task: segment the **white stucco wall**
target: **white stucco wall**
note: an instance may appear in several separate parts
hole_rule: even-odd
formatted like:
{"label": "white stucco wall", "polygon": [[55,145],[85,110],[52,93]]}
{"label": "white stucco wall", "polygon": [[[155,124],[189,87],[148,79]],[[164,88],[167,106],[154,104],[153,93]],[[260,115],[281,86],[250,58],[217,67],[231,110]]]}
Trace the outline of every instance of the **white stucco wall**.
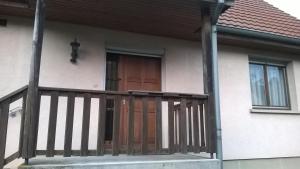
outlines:
{"label": "white stucco wall", "polygon": [[[223,137],[223,149],[225,159],[238,159],[261,158],[287,157],[300,155],[300,135],[298,134],[300,129],[300,116],[298,115],[261,114],[255,113],[250,113],[251,105],[251,92],[249,74],[248,55],[264,55],[262,56],[281,58],[284,60],[288,59],[292,64],[287,66],[293,66],[296,84],[298,86],[297,91],[289,91],[292,92],[297,92],[299,98],[299,84],[300,76],[296,76],[299,74],[299,58],[294,58],[295,60],[289,55],[280,55],[273,53],[246,50],[235,48],[221,48],[220,57],[220,85],[221,105]],[[288,77],[290,81],[294,77]],[[292,111],[300,111],[297,109]]]}
{"label": "white stucco wall", "polygon": [[[47,22],[42,55],[40,86],[103,90],[105,82],[105,44],[110,43],[117,43],[122,45],[142,48],[165,49],[166,53],[162,60],[162,90],[172,92],[203,93],[201,43],[153,36],[74,25],[51,22]],[[294,86],[295,100],[297,106],[293,111],[297,112],[300,108],[300,82],[300,57],[281,54],[275,54],[265,51],[254,51],[236,48],[221,47],[219,51],[220,86],[224,155],[225,159],[240,159],[281,157],[300,156],[300,135],[296,133],[300,130],[300,115],[250,114],[251,104],[251,98],[249,77],[248,56],[250,54],[281,58],[288,57],[290,61],[289,67],[294,75]],[[28,20],[9,18],[7,27],[0,27],[0,65],[1,69],[0,76],[4,81],[0,83],[0,97],[26,84],[28,79],[31,50],[32,23]],[[80,148],[80,137],[82,109],[82,99],[77,99],[75,118],[73,147]],[[42,111],[39,138],[38,147],[45,149],[49,111]],[[94,100],[92,105],[91,122],[90,141],[90,148],[95,148],[96,124],[98,102]],[[80,57],[76,66],[69,62],[71,50],[70,43],[74,37],[78,38],[81,44],[80,51]],[[66,99],[61,97],[59,102],[60,108],[58,114],[59,124],[64,124],[65,119]],[[64,125],[58,125],[56,148],[62,149],[63,141]],[[49,110],[49,98],[43,96],[41,110]],[[8,144],[13,145],[17,144],[16,140]]]}

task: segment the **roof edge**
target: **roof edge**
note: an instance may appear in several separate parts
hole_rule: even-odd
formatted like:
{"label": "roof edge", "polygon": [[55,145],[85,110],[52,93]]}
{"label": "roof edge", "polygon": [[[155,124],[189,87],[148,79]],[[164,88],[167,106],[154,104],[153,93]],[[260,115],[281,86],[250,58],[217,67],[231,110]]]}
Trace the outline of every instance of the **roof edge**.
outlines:
{"label": "roof edge", "polygon": [[255,38],[259,39],[264,40],[274,41],[288,44],[293,45],[300,45],[300,38],[295,38],[284,36],[274,34],[270,33],[262,32],[251,30],[244,29],[238,28],[229,27],[225,26],[217,25],[217,31],[218,33],[222,33],[234,35],[249,37]]}

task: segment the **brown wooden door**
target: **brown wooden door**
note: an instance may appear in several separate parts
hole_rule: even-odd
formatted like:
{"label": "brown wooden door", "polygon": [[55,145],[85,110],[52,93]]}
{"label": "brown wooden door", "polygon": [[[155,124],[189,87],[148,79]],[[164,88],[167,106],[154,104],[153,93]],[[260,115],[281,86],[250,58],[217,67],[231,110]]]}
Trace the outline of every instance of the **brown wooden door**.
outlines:
{"label": "brown wooden door", "polygon": [[[119,77],[119,91],[137,90],[156,91],[161,91],[161,62],[160,58],[153,58],[149,57],[135,56],[121,55],[119,58],[118,79]],[[134,137],[135,143],[141,143],[142,121],[142,101],[137,98],[135,102],[134,129]],[[149,101],[148,108],[148,144],[155,144],[155,105],[153,101]],[[128,104],[123,103],[122,107],[121,118],[121,127],[120,140],[123,145],[127,143],[127,138],[128,130],[127,126],[128,120]]]}

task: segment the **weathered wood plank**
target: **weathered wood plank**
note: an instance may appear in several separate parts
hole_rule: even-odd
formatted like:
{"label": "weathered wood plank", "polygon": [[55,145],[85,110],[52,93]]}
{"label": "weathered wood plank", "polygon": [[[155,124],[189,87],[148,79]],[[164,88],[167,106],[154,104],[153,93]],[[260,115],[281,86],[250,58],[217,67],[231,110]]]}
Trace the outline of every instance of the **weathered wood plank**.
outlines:
{"label": "weathered wood plank", "polygon": [[192,147],[192,138],[193,140],[192,135],[192,107],[190,104],[188,107],[188,134],[189,142],[188,144],[189,152]]}
{"label": "weathered wood plank", "polygon": [[186,116],[186,106],[187,102],[185,98],[183,98],[182,100],[181,98],[180,109],[180,114],[179,118],[180,122],[179,128],[180,126],[180,145],[181,153],[185,154],[186,152],[187,154],[187,133]]}
{"label": "weathered wood plank", "polygon": [[159,153],[161,152],[162,148],[162,99],[161,97],[157,97],[155,98],[156,106],[156,152]]}
{"label": "weathered wood plank", "polygon": [[168,121],[169,129],[168,127],[169,131],[168,130],[169,137],[169,150],[170,154],[174,153],[175,152],[174,147],[174,120],[174,101],[170,99],[169,101],[168,99]]}
{"label": "weathered wood plank", "polygon": [[19,152],[16,152],[12,154],[5,159],[4,160],[4,165],[5,165],[13,161],[18,158],[19,154]]}
{"label": "weathered wood plank", "polygon": [[188,99],[192,97],[198,99],[207,99],[208,97],[208,95],[202,94],[202,95],[190,93],[179,93],[163,92],[143,91],[125,91],[127,92],[121,91],[111,91],[91,90],[76,89],[62,88],[43,87],[39,87],[42,92],[43,95],[49,95],[50,92],[57,91],[63,94],[64,92],[66,96],[67,95],[66,93],[70,92],[74,92],[79,95],[83,95],[85,93],[89,93],[95,95],[97,95],[104,94],[113,96],[114,95],[128,96],[130,95],[138,97],[144,97],[142,96],[153,98],[157,97],[161,97],[165,99],[171,98],[175,99],[179,99],[184,98]]}
{"label": "weathered wood plank", "polygon": [[174,116],[174,125],[175,123],[174,128],[174,132],[175,138],[174,142],[175,146],[174,148],[175,152],[179,152],[179,146],[180,142],[179,137],[179,124],[180,122],[178,117],[179,117],[180,108],[176,108],[174,112],[175,113]]}
{"label": "weathered wood plank", "polygon": [[[26,90],[27,91],[28,86],[26,86],[28,85],[24,86],[13,92],[9,93],[9,94],[4,96],[0,98],[0,102],[2,102],[6,100],[15,96],[17,96],[21,95],[21,97],[19,98],[21,98],[23,94],[22,93]],[[13,100],[15,99],[11,99],[11,102],[15,101]]]}
{"label": "weathered wood plank", "polygon": [[141,148],[142,154],[147,154],[148,150],[148,99],[149,98],[145,97],[142,99],[143,105],[142,119],[142,143]]}
{"label": "weathered wood plank", "polygon": [[98,122],[98,128],[97,145],[97,155],[103,155],[104,153],[105,148],[104,150],[105,135],[106,117],[106,103],[107,99],[105,94],[102,94],[100,97],[99,111]]}
{"label": "weathered wood plank", "polygon": [[66,123],[65,132],[64,149],[64,156],[66,157],[70,157],[72,153],[71,151],[72,143],[73,129],[74,113],[75,95],[76,94],[72,93],[68,96],[67,105]]}
{"label": "weathered wood plank", "polygon": [[29,82],[28,89],[26,104],[25,119],[24,138],[22,156],[27,159],[35,156],[38,125],[39,109],[39,88],[38,90],[39,80],[40,68],[41,56],[43,40],[44,25],[45,15],[45,0],[37,0],[36,10],[35,15],[34,29],[33,33],[32,52]]}
{"label": "weathered wood plank", "polygon": [[91,101],[91,97],[90,94],[85,94],[84,100],[83,113],[82,129],[81,140],[81,156],[87,156],[88,154],[88,148],[89,136],[90,118]]}
{"label": "weathered wood plank", "polygon": [[205,108],[206,111],[207,109],[207,102],[204,102],[204,106],[203,104],[200,104],[200,121],[201,137],[201,147],[205,147],[206,144],[205,139],[206,141],[205,136],[205,123],[204,112],[203,108]]}
{"label": "weathered wood plank", "polygon": [[34,151],[34,156],[36,156],[35,152],[36,154],[37,145],[38,133],[39,125],[40,109],[40,105],[41,97],[40,92],[38,97],[36,109],[37,109],[37,114],[35,114],[35,123],[34,138],[34,149],[33,147]]}
{"label": "weathered wood plank", "polygon": [[5,163],[4,158],[5,160],[5,150],[6,146],[7,128],[8,123],[9,107],[9,101],[7,100],[0,103],[0,169],[2,169],[4,167]]}
{"label": "weathered wood plank", "polygon": [[114,104],[113,121],[113,130],[112,147],[112,155],[118,155],[120,151],[119,148],[120,148],[119,141],[120,122],[120,118],[121,104],[122,97],[120,96],[116,96],[115,99]]}
{"label": "weathered wood plank", "polygon": [[127,141],[128,147],[127,154],[133,154],[134,152],[134,118],[135,102],[135,97],[133,96],[129,96],[129,104],[128,121],[128,143]]}
{"label": "weathered wood plank", "polygon": [[199,153],[200,152],[199,133],[199,113],[198,102],[197,100],[193,100],[192,102],[193,110],[193,121],[194,137],[194,151],[195,153]]}
{"label": "weathered wood plank", "polygon": [[24,92],[22,103],[22,108],[21,123],[20,128],[19,143],[19,156],[17,157],[21,157],[22,155],[23,140],[24,136],[24,130],[25,120],[25,116],[26,104],[27,92]]}
{"label": "weathered wood plank", "polygon": [[214,86],[215,86],[214,81],[215,76],[214,71],[214,66],[212,44],[212,31],[211,14],[209,9],[205,8],[204,8],[202,12],[203,13],[202,22],[202,30],[201,28],[202,37],[201,35],[202,41],[202,54],[203,58],[204,86],[204,93],[209,95],[208,100],[208,104],[206,104],[207,109],[206,109],[205,113],[206,123],[206,128],[207,151],[209,153],[215,153],[216,151],[216,139],[215,112],[215,108],[214,95],[215,91]]}
{"label": "weathered wood plank", "polygon": [[55,142],[56,132],[57,115],[58,105],[58,92],[53,92],[52,97],[51,95],[50,108],[49,122],[48,129],[47,147],[46,157],[53,157],[54,155]]}

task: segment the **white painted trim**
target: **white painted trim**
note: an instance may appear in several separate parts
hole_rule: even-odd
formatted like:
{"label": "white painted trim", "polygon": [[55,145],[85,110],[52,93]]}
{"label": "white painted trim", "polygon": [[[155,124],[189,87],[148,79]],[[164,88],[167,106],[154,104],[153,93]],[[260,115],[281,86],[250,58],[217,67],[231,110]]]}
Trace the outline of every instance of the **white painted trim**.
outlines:
{"label": "white painted trim", "polygon": [[285,110],[268,109],[250,109],[251,114],[252,113],[256,113],[269,114],[285,114],[296,115],[300,115],[300,112],[299,111]]}

